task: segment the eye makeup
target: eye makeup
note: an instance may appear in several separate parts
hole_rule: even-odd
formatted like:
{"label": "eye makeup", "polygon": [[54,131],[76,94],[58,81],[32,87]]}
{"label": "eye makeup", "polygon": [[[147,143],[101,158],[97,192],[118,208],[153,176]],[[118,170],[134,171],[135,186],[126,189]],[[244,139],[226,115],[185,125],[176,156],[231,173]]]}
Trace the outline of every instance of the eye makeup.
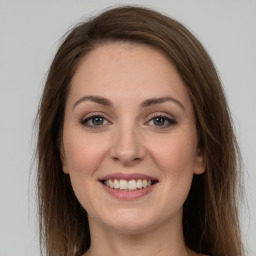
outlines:
{"label": "eye makeup", "polygon": [[[100,129],[106,126],[106,125],[110,125],[112,124],[103,114],[99,113],[92,113],[88,116],[84,117],[79,120],[79,123],[87,128],[92,129]],[[150,116],[149,120],[143,124],[151,126],[157,129],[166,129],[173,125],[177,124],[177,122],[169,115],[165,113],[155,113]]]}

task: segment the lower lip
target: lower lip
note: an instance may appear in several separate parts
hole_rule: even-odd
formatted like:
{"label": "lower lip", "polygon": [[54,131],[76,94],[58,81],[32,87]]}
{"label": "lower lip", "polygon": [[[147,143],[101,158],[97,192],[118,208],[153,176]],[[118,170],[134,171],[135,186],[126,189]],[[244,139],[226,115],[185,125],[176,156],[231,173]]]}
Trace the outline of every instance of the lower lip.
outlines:
{"label": "lower lip", "polygon": [[155,187],[156,183],[148,187],[140,189],[130,191],[120,190],[114,189],[107,186],[102,183],[101,183],[106,192],[107,192],[111,195],[118,199],[127,200],[134,200],[142,197],[150,193]]}

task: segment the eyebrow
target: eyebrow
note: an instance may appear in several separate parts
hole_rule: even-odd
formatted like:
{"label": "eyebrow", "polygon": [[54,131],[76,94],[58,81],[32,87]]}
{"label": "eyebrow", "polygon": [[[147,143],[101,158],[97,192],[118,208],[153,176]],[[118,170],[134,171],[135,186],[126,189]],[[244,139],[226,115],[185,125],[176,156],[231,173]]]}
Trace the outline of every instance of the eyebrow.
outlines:
{"label": "eyebrow", "polygon": [[[174,98],[170,97],[160,97],[158,98],[151,98],[147,99],[140,104],[140,107],[148,107],[154,105],[160,104],[165,102],[170,101],[177,104],[178,106],[184,110],[185,110],[185,108],[183,104],[178,100]],[[79,103],[86,101],[89,101],[94,102],[100,104],[104,106],[108,106],[109,107],[113,106],[112,102],[104,97],[91,95],[89,96],[85,96],[81,98],[77,101],[75,103],[73,106],[73,110]]]}
{"label": "eyebrow", "polygon": [[97,96],[93,96],[94,95],[90,96],[85,96],[81,98],[77,101],[76,102],[73,106],[73,109],[80,103],[84,101],[89,101],[93,102],[106,106],[113,106],[113,104],[107,99],[103,97]]}
{"label": "eyebrow", "polygon": [[174,98],[170,97],[161,97],[159,98],[151,98],[146,100],[141,103],[141,107],[148,107],[153,105],[160,104],[165,102],[170,101],[177,104],[180,107],[184,110],[185,110],[185,108],[183,104],[178,100]]}

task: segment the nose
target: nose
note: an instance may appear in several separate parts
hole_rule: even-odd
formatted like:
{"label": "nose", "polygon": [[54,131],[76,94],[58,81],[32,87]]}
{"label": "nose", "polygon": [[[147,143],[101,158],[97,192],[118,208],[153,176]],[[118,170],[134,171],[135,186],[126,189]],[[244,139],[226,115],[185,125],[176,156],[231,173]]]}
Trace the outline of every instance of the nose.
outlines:
{"label": "nose", "polygon": [[128,127],[124,128],[120,128],[116,130],[114,136],[110,153],[112,159],[121,163],[125,165],[132,165],[142,160],[145,156],[146,152],[145,148],[143,144],[143,140],[142,136],[140,136],[139,132],[133,127],[128,128]]}

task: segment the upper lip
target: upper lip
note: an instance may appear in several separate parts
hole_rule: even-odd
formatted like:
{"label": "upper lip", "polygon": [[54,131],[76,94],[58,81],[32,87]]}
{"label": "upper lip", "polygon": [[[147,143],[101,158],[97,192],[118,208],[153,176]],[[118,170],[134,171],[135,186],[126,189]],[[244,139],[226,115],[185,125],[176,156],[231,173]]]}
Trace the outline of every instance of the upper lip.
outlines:
{"label": "upper lip", "polygon": [[103,176],[98,180],[100,181],[111,179],[113,180],[115,179],[132,180],[145,179],[147,180],[158,181],[158,179],[154,177],[148,175],[137,173],[131,173],[127,174],[123,173],[114,173]]}

